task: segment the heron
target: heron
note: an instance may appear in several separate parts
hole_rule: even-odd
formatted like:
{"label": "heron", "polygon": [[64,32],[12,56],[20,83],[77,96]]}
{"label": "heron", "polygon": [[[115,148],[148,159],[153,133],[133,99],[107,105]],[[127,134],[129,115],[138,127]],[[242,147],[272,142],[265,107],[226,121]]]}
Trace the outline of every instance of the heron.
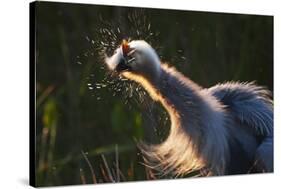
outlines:
{"label": "heron", "polygon": [[141,150],[145,156],[150,166],[160,171],[164,174],[172,174],[177,176],[195,172],[203,176],[241,174],[252,173],[273,172],[273,102],[271,92],[265,87],[259,86],[252,82],[237,82],[231,81],[218,84],[209,88],[204,88],[179,72],[176,68],[171,66],[167,63],[162,62],[153,47],[144,40],[134,40],[130,41],[124,40],[111,56],[105,56],[105,62],[109,69],[116,72],[127,79],[137,82],[145,89],[153,100],[160,103],[168,113],[170,120],[170,130],[167,138],[162,143],[149,145],[145,144],[141,145]]}

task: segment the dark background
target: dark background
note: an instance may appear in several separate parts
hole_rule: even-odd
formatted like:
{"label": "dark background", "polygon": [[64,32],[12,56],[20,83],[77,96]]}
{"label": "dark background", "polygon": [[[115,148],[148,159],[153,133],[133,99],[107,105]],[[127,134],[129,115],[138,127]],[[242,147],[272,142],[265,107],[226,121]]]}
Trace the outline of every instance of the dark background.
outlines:
{"label": "dark background", "polygon": [[[157,51],[162,60],[168,62],[194,81],[204,87],[209,87],[217,83],[231,80],[238,81],[253,81],[268,88],[273,92],[273,16],[264,16],[183,11],[177,11],[154,9],[143,9],[119,7],[72,4],[40,2],[36,2],[35,8],[36,74],[36,186],[42,186],[76,184],[99,182],[111,182],[106,165],[116,180],[116,166],[120,172],[121,181],[150,180],[160,176],[153,176],[150,171],[142,165],[143,159],[136,146],[139,140],[149,143],[157,143],[164,139],[168,131],[169,121],[165,112],[159,104],[153,103],[144,91],[139,88],[136,84],[121,80],[110,75],[103,65],[100,53],[102,42],[110,42],[110,35],[102,33],[101,28],[111,29],[118,35],[114,45],[110,46],[111,51],[121,43],[122,38],[130,37],[134,39],[146,39]],[[116,156],[118,156],[118,167],[116,163]],[[168,175],[160,178],[169,178]]]}

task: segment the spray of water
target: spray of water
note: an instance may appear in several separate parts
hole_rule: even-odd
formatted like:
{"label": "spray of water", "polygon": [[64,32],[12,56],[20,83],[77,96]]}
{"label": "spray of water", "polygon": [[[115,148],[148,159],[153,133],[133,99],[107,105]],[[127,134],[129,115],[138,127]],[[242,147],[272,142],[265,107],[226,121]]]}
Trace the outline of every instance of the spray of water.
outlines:
{"label": "spray of water", "polygon": [[[90,93],[96,100],[102,102],[107,100],[102,98],[105,90],[114,96],[120,97],[129,109],[140,109],[143,116],[150,120],[155,137],[157,135],[160,141],[153,141],[156,142],[161,142],[165,137],[167,130],[162,128],[168,128],[168,122],[169,122],[167,113],[158,107],[154,106],[154,103],[143,88],[140,85],[125,78],[116,73],[106,70],[104,62],[105,56],[112,56],[116,48],[119,47],[123,39],[129,40],[144,40],[151,44],[161,58],[163,58],[162,53],[162,49],[163,49],[157,40],[160,33],[155,30],[150,22],[150,18],[145,9],[138,9],[137,11],[125,12],[120,18],[116,18],[110,22],[102,17],[102,14],[99,18],[101,26],[95,29],[93,37],[85,36],[85,40],[89,43],[90,48],[81,55],[85,58],[93,56],[95,58],[95,62],[93,62],[92,72],[87,77],[87,82],[85,82]],[[77,64],[82,64],[81,56],[77,56]],[[178,50],[178,54],[182,54],[182,50]],[[104,78],[98,78],[103,74]],[[104,72],[101,74],[98,72]],[[182,56],[178,56],[180,57],[185,58]]]}
{"label": "spray of water", "polygon": [[[147,14],[145,9],[138,9],[137,11],[125,12],[122,17],[109,21],[105,19],[100,15],[99,20],[101,24],[94,31],[93,35],[87,35],[84,37],[89,46],[83,53],[76,57],[77,59],[76,63],[81,66],[84,66],[83,62],[94,60],[91,65],[91,72],[86,75],[86,82],[84,82],[88,90],[89,94],[99,102],[105,104],[107,100],[103,94],[108,93],[115,97],[120,98],[129,109],[133,109],[141,112],[141,116],[148,120],[149,120],[152,134],[156,140],[149,141],[153,143],[160,143],[166,138],[169,128],[169,118],[167,112],[160,106],[156,106],[147,93],[140,85],[123,77],[118,74],[106,69],[104,61],[105,56],[112,56],[115,49],[119,47],[123,39],[129,40],[144,40],[150,44],[157,52],[160,58],[165,60],[165,58],[162,47],[158,40],[160,33],[151,25],[149,14]],[[178,49],[175,57],[169,60],[177,62],[185,61],[183,50]]]}

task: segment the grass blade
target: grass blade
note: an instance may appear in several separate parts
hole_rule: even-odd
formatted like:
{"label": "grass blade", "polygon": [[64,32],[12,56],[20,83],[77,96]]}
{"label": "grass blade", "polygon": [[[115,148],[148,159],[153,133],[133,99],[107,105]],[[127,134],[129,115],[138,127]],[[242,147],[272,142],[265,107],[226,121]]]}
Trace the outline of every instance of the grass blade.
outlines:
{"label": "grass blade", "polygon": [[116,169],[116,182],[120,182],[119,167],[119,158],[118,149],[118,145],[116,145],[115,148],[115,155]]}
{"label": "grass blade", "polygon": [[97,182],[96,176],[93,168],[88,158],[84,152],[82,150],[81,152],[90,169],[92,176],[93,183],[96,184]]}
{"label": "grass blade", "polygon": [[104,155],[102,154],[101,156],[103,160],[107,173],[108,177],[111,182],[115,182],[113,178],[110,170]]}

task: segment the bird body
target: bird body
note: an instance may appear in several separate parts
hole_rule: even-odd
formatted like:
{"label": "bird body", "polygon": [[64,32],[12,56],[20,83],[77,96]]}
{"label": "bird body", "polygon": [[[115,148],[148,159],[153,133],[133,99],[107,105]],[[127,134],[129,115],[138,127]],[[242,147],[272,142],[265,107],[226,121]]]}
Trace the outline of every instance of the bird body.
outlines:
{"label": "bird body", "polygon": [[[239,172],[273,172],[273,106],[272,101],[270,98],[270,92],[263,87],[255,85],[253,82],[249,83],[228,82],[224,84],[219,84],[207,89],[213,95],[222,103],[223,103],[228,114],[234,122],[229,132],[233,135],[229,141],[231,152],[232,166],[229,172],[233,174],[237,172],[239,169],[248,168],[244,171]],[[243,159],[248,161],[248,165],[241,166]],[[240,161],[236,162],[235,160],[239,159],[244,153],[245,157]],[[240,148],[241,153],[237,153]],[[249,165],[251,169],[248,169]]]}
{"label": "bird body", "polygon": [[122,55],[122,46],[116,50],[116,53],[111,57],[106,57],[106,63],[111,70],[117,70],[123,76],[137,82],[147,90],[153,100],[160,102],[167,111],[170,117],[171,125],[169,135],[163,143],[155,145],[149,145],[143,144],[139,146],[146,158],[147,164],[157,170],[165,174],[184,175],[194,171],[199,171],[201,175],[215,175],[238,174],[252,172],[273,172],[273,105],[269,91],[252,83],[243,83],[231,82],[220,84],[210,88],[203,88],[167,64],[161,63],[156,53],[152,47],[144,41],[131,41],[128,45],[126,56]]}

